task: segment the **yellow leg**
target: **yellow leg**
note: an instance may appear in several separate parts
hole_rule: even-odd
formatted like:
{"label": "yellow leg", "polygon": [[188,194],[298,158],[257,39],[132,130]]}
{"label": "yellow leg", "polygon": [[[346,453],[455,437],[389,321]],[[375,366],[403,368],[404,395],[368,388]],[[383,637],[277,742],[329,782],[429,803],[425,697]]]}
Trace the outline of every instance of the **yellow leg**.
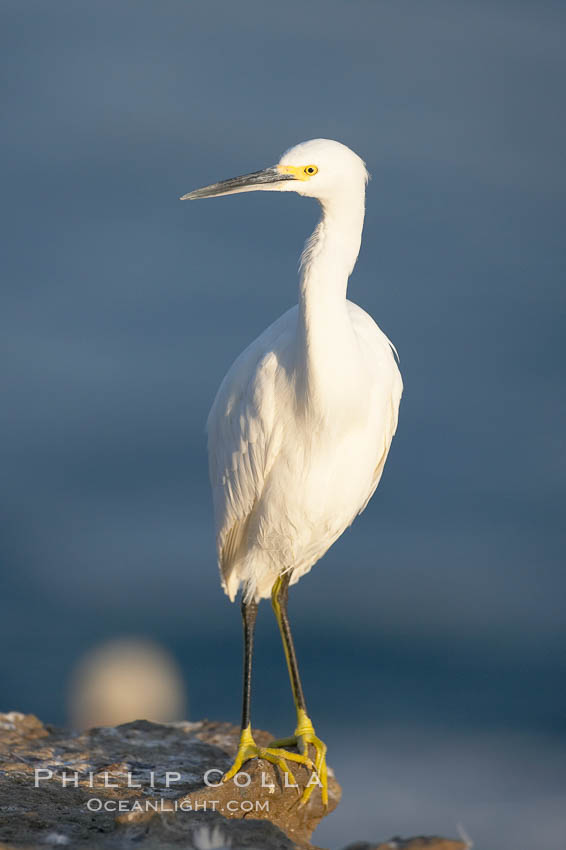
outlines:
{"label": "yellow leg", "polygon": [[[294,736],[288,738],[275,740],[270,743],[270,747],[277,748],[296,746],[303,755],[308,755],[308,744],[313,746],[316,754],[314,766],[320,785],[323,805],[328,805],[328,783],[326,759],[327,748],[323,741],[316,736],[314,728],[310,719],[304,710],[297,709],[298,721]],[[305,789],[301,799],[301,806],[307,803],[315,787],[319,783],[312,782]]]}
{"label": "yellow leg", "polygon": [[258,747],[253,738],[251,730],[250,713],[251,683],[254,630],[258,606],[256,602],[242,600],[242,613],[244,632],[244,659],[243,694],[241,735],[237,754],[234,763],[231,768],[223,777],[223,781],[227,781],[236,775],[245,762],[253,758],[264,759],[278,766],[288,778],[292,785],[296,785],[294,777],[287,765],[287,761],[292,761],[306,765],[311,770],[314,766],[308,754],[288,753],[283,749],[268,747]]}
{"label": "yellow leg", "polygon": [[[272,604],[281,634],[297,713],[297,726],[292,737],[271,742],[270,747],[277,751],[286,752],[289,758],[292,754],[285,750],[281,747],[296,746],[304,756],[308,756],[308,748],[309,744],[313,746],[316,754],[314,766],[321,789],[323,806],[328,804],[328,783],[326,759],[326,745],[317,737],[312,723],[307,714],[289,622],[287,615],[287,594],[290,575],[287,573],[277,579],[272,590]],[[301,805],[307,804],[315,786],[314,781],[306,787],[301,799]]]}
{"label": "yellow leg", "polygon": [[233,766],[223,777],[221,781],[226,782],[235,776],[245,762],[253,758],[264,759],[278,766],[283,773],[287,775],[290,785],[296,785],[294,776],[287,764],[287,760],[303,764],[311,770],[316,769],[307,752],[301,754],[289,752],[283,749],[271,747],[261,747],[257,746],[252,735],[251,726],[249,725],[242,731],[238,751]]}

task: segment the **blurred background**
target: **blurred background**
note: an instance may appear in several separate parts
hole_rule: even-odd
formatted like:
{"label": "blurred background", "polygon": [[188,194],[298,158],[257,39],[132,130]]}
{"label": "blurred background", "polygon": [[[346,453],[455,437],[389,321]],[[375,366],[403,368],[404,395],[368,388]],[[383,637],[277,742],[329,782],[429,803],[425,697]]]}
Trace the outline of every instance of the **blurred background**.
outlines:
{"label": "blurred background", "polygon": [[[372,315],[398,347],[405,384],[399,427],[381,485],[365,513],[291,594],[290,609],[309,708],[344,791],[343,804],[316,832],[316,843],[335,848],[355,839],[424,833],[454,834],[460,821],[481,849],[522,850],[563,848],[566,834],[566,760],[564,516],[564,204],[566,192],[564,103],[566,8],[558,2],[431,0],[314,0],[284,4],[131,0],[2,0],[0,36],[2,75],[2,409],[0,441],[2,477],[1,709],[34,712],[45,721],[88,725],[105,710],[89,702],[93,679],[119,653],[131,672],[131,646],[144,648],[171,684],[171,702],[155,706],[138,699],[149,717],[191,717],[239,721],[241,676],[240,615],[219,590],[203,426],[218,383],[239,351],[296,299],[298,255],[317,218],[316,203],[290,195],[261,193],[185,205],[177,197],[195,187],[273,164],[287,147],[314,136],[339,139],[363,156],[371,173],[363,248],[348,293]],[[294,713],[277,631],[268,605],[262,605],[258,625],[253,724],[284,736],[294,727]]]}

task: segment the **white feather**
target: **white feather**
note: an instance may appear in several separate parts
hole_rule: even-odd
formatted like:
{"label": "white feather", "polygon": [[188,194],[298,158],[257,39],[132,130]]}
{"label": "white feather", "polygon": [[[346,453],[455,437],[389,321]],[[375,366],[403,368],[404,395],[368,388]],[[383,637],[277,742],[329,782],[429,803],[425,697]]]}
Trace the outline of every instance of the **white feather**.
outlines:
{"label": "white feather", "polygon": [[[220,386],[207,422],[210,473],[215,513],[218,558],[224,590],[233,601],[241,584],[247,599],[268,597],[275,579],[283,572],[292,571],[292,584],[306,573],[365,507],[378,485],[397,424],[402,382],[390,342],[367,313],[346,299],[347,282],[359,251],[364,214],[366,171],[363,162],[346,147],[326,140],[317,140],[294,147],[280,160],[283,165],[317,164],[317,175],[294,189],[319,198],[324,213],[303,254],[298,304],[273,323],[236,359]],[[288,191],[295,181],[280,186]]]}
{"label": "white feather", "polygon": [[293,583],[315,563],[366,506],[379,481],[396,426],[402,383],[388,340],[368,314],[351,302],[346,305],[361,349],[373,366],[373,381],[369,382],[361,416],[318,417],[314,411],[308,419],[298,413],[295,377],[290,365],[297,333],[298,307],[292,308],[255,340],[234,363],[221,386],[208,419],[210,473],[215,513],[218,557],[224,589],[233,601],[241,582],[257,599],[269,596],[274,580],[280,572],[293,568]]}

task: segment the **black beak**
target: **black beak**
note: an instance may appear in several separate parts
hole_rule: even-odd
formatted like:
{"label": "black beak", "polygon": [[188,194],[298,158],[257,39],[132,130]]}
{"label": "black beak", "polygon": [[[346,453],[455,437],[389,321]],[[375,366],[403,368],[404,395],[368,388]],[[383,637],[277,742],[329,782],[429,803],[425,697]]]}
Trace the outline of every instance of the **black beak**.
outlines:
{"label": "black beak", "polygon": [[182,196],[181,200],[191,200],[262,189],[276,188],[275,185],[286,181],[295,179],[294,175],[280,171],[278,167],[274,166],[257,172],[226,180],[197,189]]}

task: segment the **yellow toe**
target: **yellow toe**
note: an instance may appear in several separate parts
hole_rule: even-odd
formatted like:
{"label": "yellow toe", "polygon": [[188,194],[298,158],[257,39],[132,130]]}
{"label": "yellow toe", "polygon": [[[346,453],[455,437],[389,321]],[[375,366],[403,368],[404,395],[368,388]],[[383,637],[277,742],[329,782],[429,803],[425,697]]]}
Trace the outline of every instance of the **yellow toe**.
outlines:
{"label": "yellow toe", "polygon": [[[289,738],[281,739],[270,742],[270,747],[281,747],[296,746],[307,761],[301,761],[312,769],[313,767],[316,776],[312,776],[301,798],[300,805],[305,805],[310,798],[315,787],[320,787],[323,805],[328,806],[328,779],[326,759],[327,748],[324,742],[316,736],[311,720],[303,710],[299,710],[297,727],[295,731],[295,735]],[[309,752],[309,745],[313,745],[315,752],[315,759],[314,764],[308,756]],[[287,752],[286,758],[291,758],[292,754]]]}
{"label": "yellow toe", "polygon": [[233,778],[240,770],[244,763],[254,758],[263,759],[275,765],[288,777],[287,785],[297,785],[294,775],[286,762],[290,761],[306,765],[309,769],[314,770],[314,765],[308,754],[293,753],[281,748],[272,746],[266,747],[257,746],[251,732],[251,727],[249,726],[242,731],[238,751],[233,766],[222,776],[222,781],[226,782]]}

